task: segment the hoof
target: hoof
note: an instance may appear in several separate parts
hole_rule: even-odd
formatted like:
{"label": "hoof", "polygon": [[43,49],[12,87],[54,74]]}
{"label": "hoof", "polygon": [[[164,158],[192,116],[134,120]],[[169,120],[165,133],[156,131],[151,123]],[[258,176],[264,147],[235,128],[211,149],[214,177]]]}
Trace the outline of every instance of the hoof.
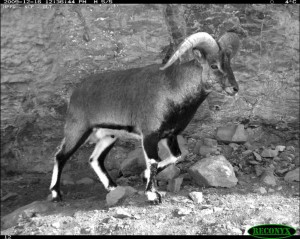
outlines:
{"label": "hoof", "polygon": [[157,205],[162,203],[161,195],[156,191],[154,192],[146,192],[146,195],[150,204],[153,205]]}
{"label": "hoof", "polygon": [[110,192],[116,189],[117,186],[109,186],[106,188],[107,192]]}
{"label": "hoof", "polygon": [[51,199],[50,201],[55,202],[61,202],[62,201],[62,197],[61,194],[56,192],[57,191],[52,191],[51,194],[52,192]]}

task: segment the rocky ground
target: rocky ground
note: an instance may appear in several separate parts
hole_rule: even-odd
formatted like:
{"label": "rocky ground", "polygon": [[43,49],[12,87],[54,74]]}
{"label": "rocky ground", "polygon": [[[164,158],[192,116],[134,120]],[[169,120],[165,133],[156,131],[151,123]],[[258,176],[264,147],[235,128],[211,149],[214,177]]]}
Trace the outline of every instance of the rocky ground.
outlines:
{"label": "rocky ground", "polygon": [[[64,201],[60,203],[53,203],[46,200],[52,174],[31,174],[7,175],[1,179],[1,235],[42,235],[49,234],[53,235],[94,234],[118,235],[189,234],[233,234],[237,235],[246,234],[248,228],[255,225],[275,223],[288,225],[297,229],[297,234],[300,235],[299,216],[299,150],[298,139],[282,140],[273,141],[277,137],[267,138],[267,134],[258,140],[253,140],[255,127],[244,124],[218,127],[214,134],[200,139],[195,137],[179,136],[179,141],[183,157],[176,166],[172,164],[157,176],[158,187],[163,197],[163,203],[159,205],[149,205],[143,192],[144,185],[139,174],[142,168],[142,162],[139,148],[127,152],[127,157],[120,163],[118,175],[116,179],[120,187],[107,194],[102,186],[91,173],[91,169],[63,173],[62,186]],[[119,155],[110,153],[109,160],[113,161]],[[163,159],[166,155],[164,149],[160,147],[160,154]],[[119,147],[116,152],[123,151]]]}

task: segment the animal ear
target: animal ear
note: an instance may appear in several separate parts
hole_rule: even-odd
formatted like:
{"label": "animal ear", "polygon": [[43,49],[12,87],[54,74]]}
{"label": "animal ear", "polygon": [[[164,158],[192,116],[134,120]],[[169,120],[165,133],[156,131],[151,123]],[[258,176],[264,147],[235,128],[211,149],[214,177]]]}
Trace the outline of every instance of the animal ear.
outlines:
{"label": "animal ear", "polygon": [[200,50],[195,48],[196,49],[193,49],[194,58],[201,64],[204,64],[206,60],[204,55],[203,52],[202,54]]}

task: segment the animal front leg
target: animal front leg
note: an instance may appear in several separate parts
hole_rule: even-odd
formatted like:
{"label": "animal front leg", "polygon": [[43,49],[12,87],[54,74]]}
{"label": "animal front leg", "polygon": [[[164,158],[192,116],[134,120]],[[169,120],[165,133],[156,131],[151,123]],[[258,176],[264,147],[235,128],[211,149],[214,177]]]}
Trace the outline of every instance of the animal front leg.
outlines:
{"label": "animal front leg", "polygon": [[146,137],[144,137],[142,145],[143,145],[143,149],[147,167],[145,171],[146,185],[145,193],[147,197],[149,202],[154,204],[158,204],[162,202],[161,197],[161,196],[155,187],[155,183],[157,171],[158,162],[156,161],[159,159],[158,154],[158,137],[154,134],[153,134]]}
{"label": "animal front leg", "polygon": [[111,136],[107,136],[102,138],[98,141],[92,154],[89,161],[91,166],[97,175],[100,181],[103,185],[107,191],[111,191],[115,189],[117,186],[113,181],[106,170],[104,166],[104,161],[107,155],[111,149],[114,145],[116,138]]}

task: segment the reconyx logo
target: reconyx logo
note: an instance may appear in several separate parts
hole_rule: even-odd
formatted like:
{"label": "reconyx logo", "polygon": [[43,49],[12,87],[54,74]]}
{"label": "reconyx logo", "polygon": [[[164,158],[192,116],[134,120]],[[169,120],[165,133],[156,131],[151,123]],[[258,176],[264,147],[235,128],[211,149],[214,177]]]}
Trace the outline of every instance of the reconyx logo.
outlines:
{"label": "reconyx logo", "polygon": [[249,230],[248,228],[248,233],[254,237],[259,238],[286,238],[291,236],[295,234],[296,232],[297,231],[293,228],[289,226],[277,224],[267,224],[263,225],[260,225],[252,227]]}

